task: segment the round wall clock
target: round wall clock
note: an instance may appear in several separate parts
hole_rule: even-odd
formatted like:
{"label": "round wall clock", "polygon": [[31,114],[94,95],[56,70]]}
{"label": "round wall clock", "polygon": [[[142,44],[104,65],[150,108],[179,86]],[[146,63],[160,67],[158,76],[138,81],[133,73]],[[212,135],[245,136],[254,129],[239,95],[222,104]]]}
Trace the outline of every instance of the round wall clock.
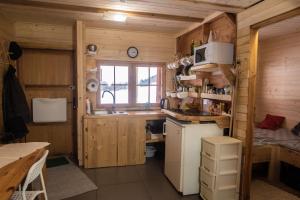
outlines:
{"label": "round wall clock", "polygon": [[135,47],[129,47],[127,50],[127,55],[131,58],[136,58],[138,55],[138,49]]}

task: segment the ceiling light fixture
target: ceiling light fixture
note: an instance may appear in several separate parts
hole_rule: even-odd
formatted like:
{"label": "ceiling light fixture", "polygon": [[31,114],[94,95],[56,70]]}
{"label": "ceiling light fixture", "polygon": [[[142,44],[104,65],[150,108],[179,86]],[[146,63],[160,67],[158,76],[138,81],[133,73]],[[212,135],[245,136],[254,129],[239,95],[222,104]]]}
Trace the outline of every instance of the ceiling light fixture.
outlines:
{"label": "ceiling light fixture", "polygon": [[103,18],[105,20],[115,21],[120,22],[125,22],[127,18],[127,14],[123,13],[109,12],[105,12]]}

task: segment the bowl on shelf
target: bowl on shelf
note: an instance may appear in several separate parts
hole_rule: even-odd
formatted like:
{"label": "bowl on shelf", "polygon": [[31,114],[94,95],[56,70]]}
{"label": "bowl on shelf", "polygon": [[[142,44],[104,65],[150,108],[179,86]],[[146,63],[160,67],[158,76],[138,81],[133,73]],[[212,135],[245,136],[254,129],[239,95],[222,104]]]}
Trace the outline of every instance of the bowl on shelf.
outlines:
{"label": "bowl on shelf", "polygon": [[177,92],[177,97],[183,99],[183,98],[187,98],[188,96],[188,92]]}
{"label": "bowl on shelf", "polygon": [[177,93],[175,92],[171,92],[170,96],[174,98],[177,97]]}
{"label": "bowl on shelf", "polygon": [[166,97],[170,97],[172,92],[170,91],[166,91]]}

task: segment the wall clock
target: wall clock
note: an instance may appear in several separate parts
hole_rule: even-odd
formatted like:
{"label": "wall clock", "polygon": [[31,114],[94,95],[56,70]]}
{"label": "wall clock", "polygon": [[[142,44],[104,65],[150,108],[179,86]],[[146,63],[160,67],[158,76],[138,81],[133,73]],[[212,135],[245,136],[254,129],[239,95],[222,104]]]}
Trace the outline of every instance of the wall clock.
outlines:
{"label": "wall clock", "polygon": [[127,55],[131,58],[136,58],[138,55],[138,49],[135,47],[129,47],[127,50]]}

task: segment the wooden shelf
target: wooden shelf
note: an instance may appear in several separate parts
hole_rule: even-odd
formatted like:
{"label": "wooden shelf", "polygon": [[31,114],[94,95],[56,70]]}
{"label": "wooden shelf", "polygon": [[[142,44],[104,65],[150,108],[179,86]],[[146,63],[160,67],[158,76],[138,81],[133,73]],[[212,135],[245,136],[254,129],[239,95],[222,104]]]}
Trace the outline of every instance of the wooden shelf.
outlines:
{"label": "wooden shelf", "polygon": [[191,71],[197,71],[208,72],[212,72],[219,71],[219,66],[216,64],[206,64],[202,65],[196,66],[191,67]]}
{"label": "wooden shelf", "polygon": [[231,85],[235,85],[235,81],[236,77],[235,73],[232,70],[232,65],[230,64],[203,64],[205,65],[194,66],[190,69],[193,71],[202,72],[220,72],[224,74],[226,78],[229,82]]}
{"label": "wooden shelf", "polygon": [[165,141],[164,137],[163,139],[152,139],[146,140],[146,143],[153,143],[164,142]]}
{"label": "wooden shelf", "polygon": [[195,98],[199,98],[200,96],[201,95],[197,92],[189,92],[188,96],[191,97]]}
{"label": "wooden shelf", "polygon": [[231,101],[232,98],[231,95],[221,95],[215,94],[201,93],[201,98],[212,99],[224,101]]}
{"label": "wooden shelf", "polygon": [[189,80],[196,80],[197,79],[196,75],[191,75],[187,76],[179,75],[180,76],[176,76],[178,77],[180,81]]}

